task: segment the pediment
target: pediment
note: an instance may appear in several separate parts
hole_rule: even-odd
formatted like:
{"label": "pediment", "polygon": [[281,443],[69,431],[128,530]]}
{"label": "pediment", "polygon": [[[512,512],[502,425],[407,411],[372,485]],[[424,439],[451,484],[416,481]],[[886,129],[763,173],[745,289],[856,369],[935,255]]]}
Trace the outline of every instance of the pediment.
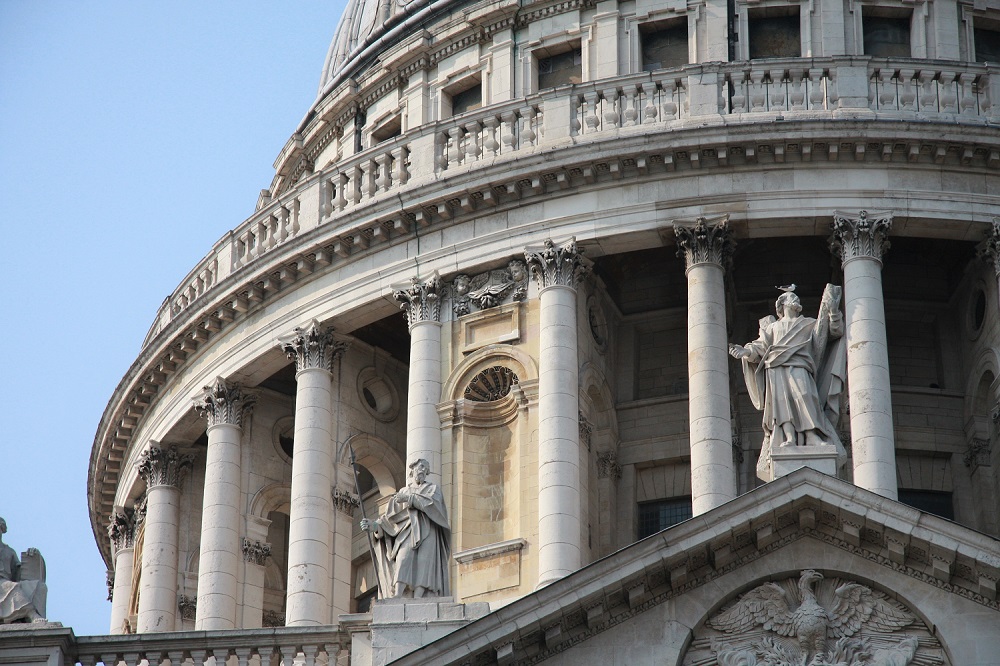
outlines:
{"label": "pediment", "polygon": [[[660,664],[724,664],[708,651],[703,658],[685,661],[687,652],[710,645],[713,631],[705,630],[710,617],[738,603],[742,596],[771,581],[786,587],[806,569],[816,569],[832,582],[860,585],[915,616],[911,633],[922,636],[928,656],[938,649],[926,640],[934,631],[941,639],[940,655],[948,655],[948,635],[960,640],[962,632],[979,631],[1000,653],[1000,606],[997,599],[997,581],[1000,576],[1000,541],[806,468],[801,469],[717,508],[636,543],[456,631],[393,663],[404,664],[471,664],[600,663],[578,658],[598,650],[614,656],[622,641],[636,649],[660,639],[662,650],[651,649]],[[983,663],[951,657],[926,657],[926,663]],[[830,604],[830,588],[822,591]]]}

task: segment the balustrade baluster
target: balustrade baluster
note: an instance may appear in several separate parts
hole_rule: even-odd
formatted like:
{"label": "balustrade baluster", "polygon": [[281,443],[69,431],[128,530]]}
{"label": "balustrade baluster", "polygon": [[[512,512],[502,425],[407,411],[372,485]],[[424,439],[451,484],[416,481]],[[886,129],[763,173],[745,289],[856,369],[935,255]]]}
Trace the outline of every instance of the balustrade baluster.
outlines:
{"label": "balustrade baluster", "polygon": [[305,666],[315,666],[316,662],[316,658],[320,647],[319,645],[303,645],[302,650],[304,657]]}
{"label": "balustrade baluster", "polygon": [[465,125],[466,134],[465,137],[465,147],[466,163],[470,163],[476,161],[480,155],[479,134],[481,128],[479,121],[471,121]]}
{"label": "balustrade baluster", "polygon": [[788,70],[786,87],[788,100],[788,107],[794,111],[799,111],[807,109],[807,94],[806,89],[808,77],[808,71],[798,70]]}
{"label": "balustrade baluster", "polygon": [[633,85],[623,88],[621,105],[625,106],[627,101],[627,106],[623,114],[622,126],[633,126],[638,124],[638,112],[637,107],[638,87]]}
{"label": "balustrade baluster", "polygon": [[294,660],[298,653],[298,649],[293,646],[281,646],[280,648],[281,662],[282,666],[292,666]]}
{"label": "balustrade baluster", "polygon": [[397,146],[391,150],[392,168],[392,179],[395,185],[400,185],[405,184],[408,180],[409,173],[407,167],[408,149],[403,146]]}
{"label": "balustrade baluster", "polygon": [[726,73],[726,79],[732,88],[732,94],[730,102],[730,112],[735,114],[747,112],[749,99],[746,83],[746,72]]}
{"label": "balustrade baluster", "polygon": [[320,211],[321,221],[326,222],[332,216],[334,211],[333,196],[334,187],[329,177],[323,177],[320,182]]}
{"label": "balustrade baluster", "polygon": [[194,666],[204,666],[208,652],[206,649],[197,648],[193,648],[189,650],[190,657]]}
{"label": "balustrade baluster", "polygon": [[661,82],[662,90],[662,99],[663,121],[668,122],[678,118],[678,104],[676,99],[677,89],[676,81],[673,79],[667,79]]}
{"label": "balustrade baluster", "polygon": [[352,203],[356,205],[361,201],[364,195],[365,187],[365,174],[361,164],[360,163],[352,169],[352,179],[353,187],[351,193]]}
{"label": "balustrade baluster", "polygon": [[346,174],[342,173],[337,173],[334,177],[336,180],[336,195],[334,201],[334,206],[337,211],[342,211],[347,204],[346,193],[346,189],[348,186],[348,178]]}
{"label": "balustrade baluster", "polygon": [[491,114],[483,120],[485,131],[485,138],[483,142],[483,148],[488,152],[490,156],[496,156],[500,145],[497,139],[497,132],[500,122],[496,116]]}
{"label": "balustrade baluster", "polygon": [[768,111],[784,111],[788,109],[786,101],[786,87],[785,82],[786,78],[786,74],[784,70],[768,70],[767,77],[770,82],[768,86]]}
{"label": "balustrade baluster", "polygon": [[377,187],[379,191],[384,192],[388,190],[392,185],[392,177],[391,166],[392,156],[390,150],[376,157],[378,173]]}
{"label": "balustrade baluster", "polygon": [[825,97],[825,91],[824,70],[819,68],[812,68],[807,71],[808,83],[807,106],[808,110],[823,110],[826,108]]}
{"label": "balustrade baluster", "polygon": [[275,650],[273,647],[268,646],[263,648],[259,647],[256,651],[260,659],[260,666],[271,666],[272,658],[274,654]]}
{"label": "balustrade baluster", "polygon": [[643,108],[642,115],[642,123],[652,123],[656,121],[658,114],[657,102],[656,98],[659,93],[659,88],[655,82],[646,82],[641,85],[641,90],[646,102]]}
{"label": "balustrade baluster", "polygon": [[463,156],[462,145],[461,147],[463,130],[460,126],[455,126],[448,130],[449,137],[448,166],[455,166],[461,163]]}
{"label": "balustrade baluster", "polygon": [[119,658],[117,653],[110,653],[108,654],[101,654],[100,661],[106,666],[118,666]]}
{"label": "balustrade baluster", "polygon": [[593,131],[599,131],[599,127],[601,122],[597,109],[598,99],[598,93],[595,91],[589,91],[583,95],[587,108],[585,122],[586,127]]}
{"label": "balustrade baluster", "polygon": [[172,651],[167,651],[167,657],[170,661],[171,666],[179,666],[185,661],[184,654],[183,650],[174,650]]}
{"label": "balustrade baluster", "polygon": [[917,94],[914,82],[915,71],[911,69],[906,70],[900,70],[896,80],[899,87],[899,110],[904,111],[916,111]]}
{"label": "balustrade baluster", "polygon": [[520,134],[521,138],[529,145],[534,146],[537,135],[535,129],[536,111],[533,107],[529,106],[522,109],[520,112],[522,123]]}
{"label": "balustrade baluster", "polygon": [[956,75],[956,82],[959,107],[958,113],[965,115],[978,115],[979,111],[976,87],[976,75],[968,72],[963,72]]}
{"label": "balustrade baluster", "polygon": [[516,149],[517,127],[518,119],[517,114],[513,111],[508,111],[501,115],[502,126],[501,135],[501,139],[503,144],[508,150],[512,150]]}
{"label": "balustrade baluster", "polygon": [[875,101],[875,108],[882,111],[898,109],[898,101],[897,97],[898,83],[894,70],[886,68],[881,68],[874,79],[875,83],[877,97]]}
{"label": "balustrade baluster", "polygon": [[925,113],[936,113],[939,109],[937,93],[938,89],[936,78],[936,72],[923,70],[918,73],[918,80],[920,88],[919,99],[919,111]]}
{"label": "balustrade baluster", "polygon": [[604,129],[618,129],[621,125],[621,115],[619,111],[619,94],[617,88],[612,88],[603,91],[602,96],[604,100],[603,118],[606,124],[610,126]]}
{"label": "balustrade baluster", "polygon": [[959,111],[959,89],[957,80],[958,76],[956,71],[942,71],[938,78],[938,91],[939,108],[940,112],[950,114],[957,114]]}
{"label": "balustrade baluster", "polygon": [[767,98],[766,83],[765,81],[766,75],[764,71],[751,69],[748,75],[748,82],[750,109],[751,112],[759,112],[766,111]]}

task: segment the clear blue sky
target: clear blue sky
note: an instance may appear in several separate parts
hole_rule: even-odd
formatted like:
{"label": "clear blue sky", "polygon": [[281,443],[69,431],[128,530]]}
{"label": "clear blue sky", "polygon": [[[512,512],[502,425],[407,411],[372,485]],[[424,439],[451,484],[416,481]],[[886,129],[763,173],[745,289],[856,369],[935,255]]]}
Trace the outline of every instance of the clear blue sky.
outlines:
{"label": "clear blue sky", "polygon": [[39,547],[48,564],[48,618],[73,627],[77,635],[107,634],[110,610],[106,597],[105,566],[97,551],[87,513],[86,484],[89,453],[104,406],[133,359],[160,303],[218,239],[252,213],[260,189],[270,186],[273,160],[315,98],[325,54],[344,5],[344,0],[57,2],[53,0],[0,0],[0,207],[0,264],[6,279],[0,309],[0,512],[10,527],[4,540],[18,551]]}

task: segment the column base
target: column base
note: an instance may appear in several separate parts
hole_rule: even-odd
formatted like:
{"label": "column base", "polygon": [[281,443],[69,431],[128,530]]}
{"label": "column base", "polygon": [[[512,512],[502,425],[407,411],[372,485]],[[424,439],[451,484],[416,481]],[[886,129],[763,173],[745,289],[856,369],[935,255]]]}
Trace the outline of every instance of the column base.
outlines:
{"label": "column base", "polygon": [[773,449],[771,454],[772,466],[772,478],[767,480],[772,481],[803,467],[808,467],[827,475],[837,478],[838,456],[837,447],[833,445],[820,445],[816,446],[792,446]]}

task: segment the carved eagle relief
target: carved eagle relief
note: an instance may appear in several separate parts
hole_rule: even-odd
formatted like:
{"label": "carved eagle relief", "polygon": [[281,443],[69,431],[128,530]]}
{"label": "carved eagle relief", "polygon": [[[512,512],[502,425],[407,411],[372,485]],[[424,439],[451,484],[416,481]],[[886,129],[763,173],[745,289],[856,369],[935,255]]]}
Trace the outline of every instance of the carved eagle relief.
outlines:
{"label": "carved eagle relief", "polygon": [[797,586],[793,585],[794,579],[766,583],[747,592],[734,604],[707,620],[706,624],[725,635],[713,642],[712,650],[722,666],[755,666],[759,664],[778,666],[872,666],[878,664],[904,666],[910,663],[916,652],[919,641],[914,637],[893,633],[912,625],[917,618],[899,603],[868,587],[854,582],[833,582],[818,592],[814,586],[825,577],[814,569],[801,571]]}

